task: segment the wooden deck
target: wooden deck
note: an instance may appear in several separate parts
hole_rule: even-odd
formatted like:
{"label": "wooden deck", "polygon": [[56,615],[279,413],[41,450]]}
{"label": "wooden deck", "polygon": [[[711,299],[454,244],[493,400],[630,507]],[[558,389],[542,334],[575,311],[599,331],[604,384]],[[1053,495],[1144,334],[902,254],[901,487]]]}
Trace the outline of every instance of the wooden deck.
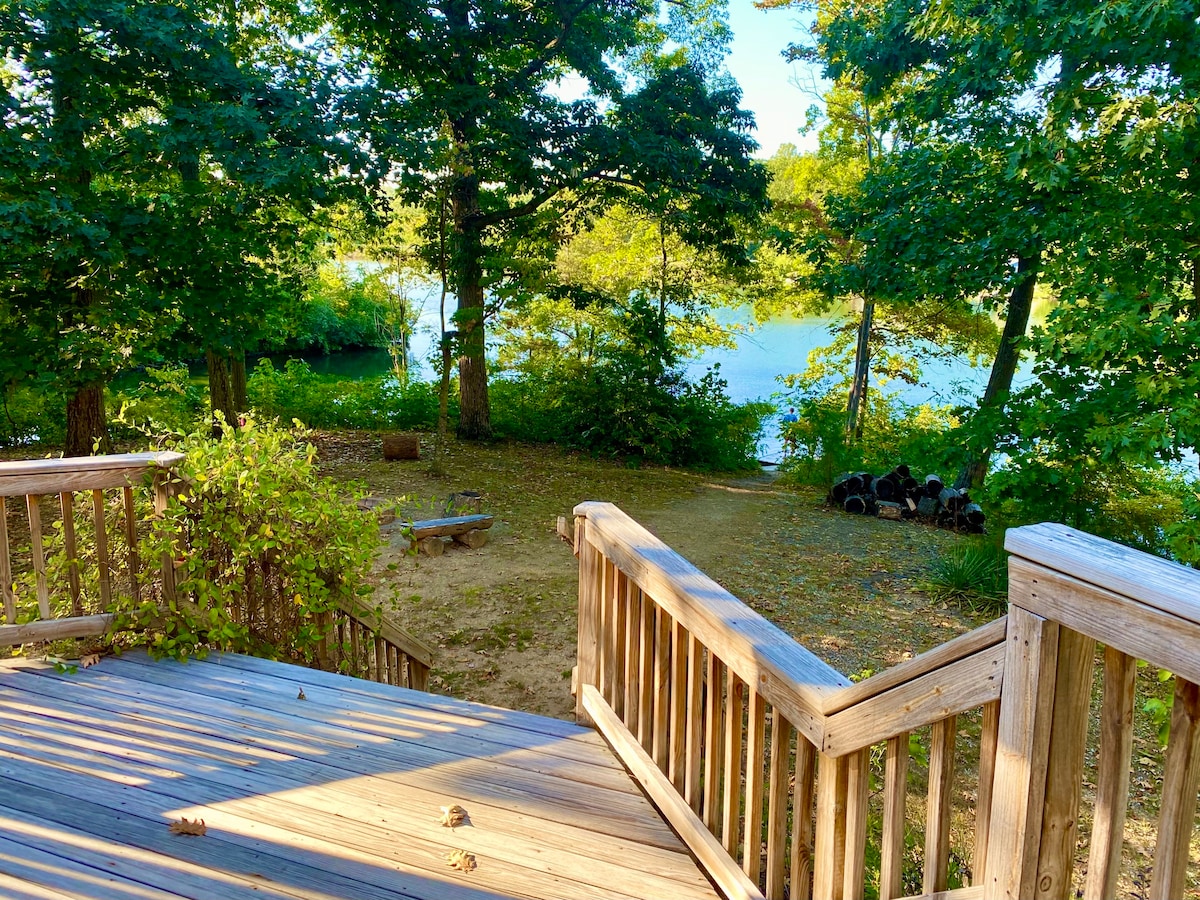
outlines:
{"label": "wooden deck", "polygon": [[[41,662],[0,662],[0,895],[18,900],[141,900],[145,898],[297,898],[331,900],[539,898],[571,900],[716,898],[716,892],[598,735],[569,723],[242,656],[225,655],[183,665],[131,653],[70,674]],[[439,825],[440,807],[457,803],[466,808],[471,821],[453,830]],[[208,833],[197,837],[172,834],[169,823],[184,818],[205,820]],[[474,854],[478,867],[469,873],[450,869],[445,856],[458,848]]]}

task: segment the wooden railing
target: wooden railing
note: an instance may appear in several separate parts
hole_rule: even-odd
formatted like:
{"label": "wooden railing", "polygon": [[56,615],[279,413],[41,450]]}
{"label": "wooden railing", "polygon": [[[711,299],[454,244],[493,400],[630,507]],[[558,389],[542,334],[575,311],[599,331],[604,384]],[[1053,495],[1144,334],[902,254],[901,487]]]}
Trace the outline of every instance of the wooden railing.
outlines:
{"label": "wooden railing", "polygon": [[[66,459],[0,462],[0,595],[3,599],[3,622],[0,626],[0,647],[28,643],[103,634],[112,625],[111,602],[114,592],[122,591],[137,599],[142,588],[139,574],[145,562],[139,558],[135,491],[150,489],[157,512],[167,507],[169,471],[184,458],[179,453],[142,453]],[[51,536],[60,541],[66,566],[52,572],[45,542]],[[174,586],[171,560],[158,561],[163,596],[171,596]],[[30,601],[18,607],[18,594],[31,584]],[[84,542],[76,536],[81,526],[92,532],[92,540]]]}
{"label": "wooden railing", "polygon": [[[855,685],[752,611],[610,504],[585,503],[576,508],[575,546],[580,566],[577,716],[598,726],[728,897],[837,900],[864,896],[869,819],[876,823],[877,893],[884,900],[904,896],[905,833],[924,833],[918,882],[921,897],[1065,898],[1078,888],[1088,900],[1113,897],[1128,791],[1136,659],[1176,672],[1175,699],[1150,897],[1182,897],[1200,763],[1200,574],[1056,525],[1011,530],[1010,615]],[[1076,871],[1076,843],[1096,641],[1105,643],[1095,804],[1086,878]],[[909,793],[922,772],[926,779],[923,804]],[[948,890],[952,857],[965,886]],[[922,767],[910,764],[910,743],[929,758]],[[965,792],[970,802],[956,810],[953,799]]]}
{"label": "wooden railing", "polygon": [[[137,491],[148,491],[156,514],[167,508],[173,471],[184,458],[180,453],[162,452],[0,463],[0,595],[3,617],[0,621],[0,647],[102,635],[113,626],[112,601],[116,595],[177,602],[173,560],[142,560],[139,553],[139,527],[146,528],[145,516],[139,516]],[[320,649],[321,667],[383,682],[427,691],[433,652],[422,642],[359,602],[347,602],[326,620],[327,636]]]}

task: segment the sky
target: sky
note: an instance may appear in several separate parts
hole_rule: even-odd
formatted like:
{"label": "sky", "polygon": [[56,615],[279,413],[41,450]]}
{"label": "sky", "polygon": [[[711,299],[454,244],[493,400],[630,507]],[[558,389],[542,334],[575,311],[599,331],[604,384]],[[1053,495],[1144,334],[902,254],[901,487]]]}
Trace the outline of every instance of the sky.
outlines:
{"label": "sky", "polygon": [[801,20],[803,14],[796,10],[784,9],[764,11],[754,7],[752,0],[729,0],[729,18],[734,37],[727,66],[743,90],[742,107],[755,113],[757,128],[754,136],[760,145],[758,156],[764,158],[772,156],[781,144],[791,143],[803,150],[816,150],[816,134],[800,135],[797,130],[804,124],[805,110],[818,100],[813,93],[813,74],[804,66],[787,62],[780,54],[783,49],[803,36],[807,29]]}

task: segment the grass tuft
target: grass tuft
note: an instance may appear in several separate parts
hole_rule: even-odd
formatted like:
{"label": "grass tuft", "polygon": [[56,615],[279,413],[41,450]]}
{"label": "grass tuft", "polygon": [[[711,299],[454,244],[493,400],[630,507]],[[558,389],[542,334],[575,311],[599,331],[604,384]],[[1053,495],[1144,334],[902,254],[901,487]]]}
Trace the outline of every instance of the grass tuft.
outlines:
{"label": "grass tuft", "polygon": [[1004,614],[1007,610],[1007,556],[999,545],[989,542],[972,541],[956,548],[945,555],[937,558],[919,587],[937,602],[954,602],[977,614],[986,613],[997,616]]}

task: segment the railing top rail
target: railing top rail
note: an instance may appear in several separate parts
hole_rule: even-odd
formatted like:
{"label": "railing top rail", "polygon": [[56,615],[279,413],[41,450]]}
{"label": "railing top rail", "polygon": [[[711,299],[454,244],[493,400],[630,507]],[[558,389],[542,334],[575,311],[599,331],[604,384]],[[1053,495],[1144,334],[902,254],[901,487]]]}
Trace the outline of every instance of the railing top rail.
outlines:
{"label": "railing top rail", "polygon": [[1007,530],[1005,549],[1015,556],[1196,624],[1200,624],[1200,571],[1055,523],[1042,523]]}
{"label": "railing top rail", "polygon": [[172,468],[185,458],[181,452],[159,451],[98,456],[8,461],[0,462],[0,479],[16,476],[105,471],[140,468]]}
{"label": "railing top rail", "polygon": [[134,484],[136,479],[153,470],[173,468],[185,458],[182,453],[164,451],[98,456],[0,462],[0,497],[8,497],[116,487]]}
{"label": "railing top rail", "polygon": [[743,603],[610,502],[584,502],[575,507],[574,514],[587,520],[584,537],[679,622],[758,690],[769,703],[780,708],[796,726],[818,741],[827,698],[851,684],[849,679],[793,640],[790,636]]}

